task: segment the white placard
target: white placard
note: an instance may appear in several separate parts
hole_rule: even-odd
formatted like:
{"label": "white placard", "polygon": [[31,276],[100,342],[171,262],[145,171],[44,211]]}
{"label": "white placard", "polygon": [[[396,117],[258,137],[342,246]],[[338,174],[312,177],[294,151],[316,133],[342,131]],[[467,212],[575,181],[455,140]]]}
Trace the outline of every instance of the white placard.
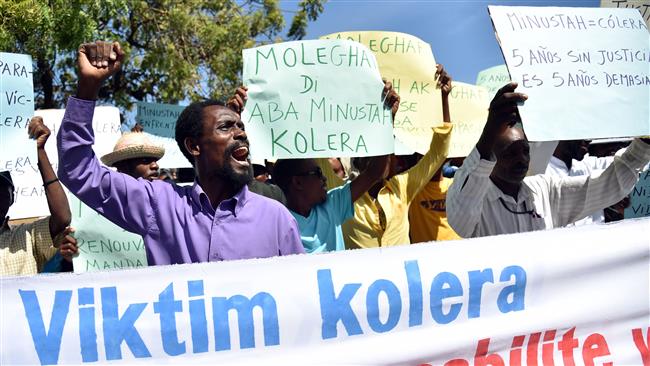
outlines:
{"label": "white placard", "polygon": [[[15,188],[15,203],[11,206],[8,214],[11,219],[17,219],[50,215],[41,176],[35,160],[11,172]],[[95,139],[93,150],[98,158],[112,151],[117,141],[121,135],[120,130],[120,117],[118,108],[107,106],[95,107],[93,118],[93,127]],[[45,146],[46,153],[56,173],[58,166],[58,153],[56,143],[56,136],[65,112],[65,109],[51,109],[49,110],[38,110],[34,112],[34,116],[41,116],[45,124],[51,129],[51,134]],[[15,146],[29,144],[36,153],[35,141],[29,140],[26,129],[24,140],[14,141]]]}
{"label": "white placard", "polygon": [[512,80],[520,83],[517,91],[525,93],[530,97],[519,109],[527,136],[533,141],[568,140],[649,135],[650,131],[650,40],[647,27],[640,13],[635,9],[594,8],[518,7],[488,6]]}

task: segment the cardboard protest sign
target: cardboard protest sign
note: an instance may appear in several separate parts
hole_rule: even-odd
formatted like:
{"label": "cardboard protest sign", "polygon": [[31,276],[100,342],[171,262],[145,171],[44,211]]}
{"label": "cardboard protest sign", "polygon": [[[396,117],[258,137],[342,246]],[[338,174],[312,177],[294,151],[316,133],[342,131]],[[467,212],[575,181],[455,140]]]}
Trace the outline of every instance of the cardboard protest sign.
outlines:
{"label": "cardboard protest sign", "polygon": [[152,103],[137,102],[137,110],[136,121],[143,126],[144,130],[154,144],[160,145],[165,148],[165,154],[157,163],[162,168],[191,168],[190,163],[181,152],[175,139],[175,132],[176,120],[185,107],[176,105]]}
{"label": "cardboard protest sign", "polygon": [[490,102],[488,89],[482,87],[455,81],[452,83],[452,89],[449,96],[450,115],[454,125],[452,131],[448,157],[466,157],[471,151],[477,143],[487,119],[489,103]]}
{"label": "cardboard protest sign", "polygon": [[636,9],[639,11],[645,22],[647,27],[650,27],[650,0],[601,0],[601,7],[608,8],[629,8]]}
{"label": "cardboard protest sign", "polygon": [[647,169],[639,173],[639,180],[630,194],[630,206],[624,210],[624,218],[650,217],[650,165]]}
{"label": "cardboard protest sign", "polygon": [[27,127],[31,118],[34,114],[34,100],[32,70],[32,59],[29,55],[0,52],[0,171],[20,171],[31,165],[36,165],[36,153],[35,144],[28,141]]}
{"label": "cardboard protest sign", "polygon": [[[429,44],[414,36],[407,34],[395,32],[369,31],[352,31],[329,34],[320,38],[329,39],[345,39],[354,41],[364,44],[375,54],[382,77],[391,82],[401,98],[400,107],[395,120],[396,154],[409,154],[415,151],[424,154],[428,151],[433,133],[431,127],[442,125],[442,111],[440,90],[436,88],[436,80],[435,76],[436,62]],[[407,146],[402,149],[402,143]]]}
{"label": "cardboard protest sign", "polygon": [[[10,208],[8,215],[13,219],[43,216],[49,215],[49,211],[42,180],[38,167],[36,158],[12,172],[12,176],[15,186],[15,202]],[[120,136],[120,118],[119,111],[116,107],[102,106],[95,109],[92,121],[95,139],[93,150],[98,158],[112,151],[115,144]],[[56,143],[56,136],[65,111],[64,109],[51,109],[49,110],[38,110],[34,112],[34,116],[41,116],[45,124],[51,130],[51,134],[45,146],[45,150],[56,173],[58,166],[58,153]],[[10,142],[9,146],[15,146],[17,150],[23,145],[28,145],[29,149],[36,152],[35,142],[28,140],[27,130],[24,129],[21,136]]]}
{"label": "cardboard protest sign", "polygon": [[75,195],[67,194],[72,214],[72,221],[71,226],[75,228],[74,236],[77,240],[79,254],[73,258],[74,273],[91,272],[112,269],[122,269],[148,266],[143,238],[139,235],[124,230],[105,218],[82,202]]}
{"label": "cardboard protest sign", "polygon": [[498,90],[502,87],[510,82],[510,76],[507,69],[506,65],[499,65],[481,71],[478,73],[477,78],[476,85],[486,87],[488,90],[489,96],[490,101]]}
{"label": "cardboard protest sign", "polygon": [[525,93],[530,97],[519,109],[528,138],[534,141],[566,140],[649,135],[650,130],[650,46],[647,27],[637,9],[588,8],[520,7],[488,6],[512,80],[519,82],[517,91]]}
{"label": "cardboard protest sign", "polygon": [[256,158],[287,158],[365,156],[393,153],[392,119],[391,111],[385,107],[382,98],[383,85],[373,53],[360,43],[343,40],[313,40],[281,43],[243,50],[243,80],[248,89],[248,98],[242,117],[251,146],[252,156]]}
{"label": "cardboard protest sign", "polygon": [[607,224],[414,245],[248,260],[159,266],[108,272],[3,278],[0,288],[0,347],[0,365],[80,365],[184,364],[253,365],[261,363],[269,365],[491,365],[642,365],[647,364],[650,326],[650,249],[646,235],[650,217]]}

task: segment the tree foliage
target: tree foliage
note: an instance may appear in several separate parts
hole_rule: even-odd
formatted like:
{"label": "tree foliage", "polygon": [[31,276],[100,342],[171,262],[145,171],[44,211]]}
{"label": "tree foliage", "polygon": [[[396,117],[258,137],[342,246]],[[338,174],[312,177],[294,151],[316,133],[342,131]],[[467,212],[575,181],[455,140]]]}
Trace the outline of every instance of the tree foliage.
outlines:
{"label": "tree foliage", "polygon": [[35,62],[34,84],[39,108],[61,107],[66,97],[73,94],[76,88],[75,63],[78,44],[98,39],[119,41],[127,55],[122,70],[100,93],[100,98],[128,109],[135,100],[174,103],[187,99],[226,98],[241,83],[242,49],[265,43],[288,39],[302,39],[305,35],[308,22],[316,19],[323,11],[324,0],[300,0],[286,36],[281,35],[286,24],[278,0],[101,0],[0,0],[0,49],[4,51],[31,54]]}

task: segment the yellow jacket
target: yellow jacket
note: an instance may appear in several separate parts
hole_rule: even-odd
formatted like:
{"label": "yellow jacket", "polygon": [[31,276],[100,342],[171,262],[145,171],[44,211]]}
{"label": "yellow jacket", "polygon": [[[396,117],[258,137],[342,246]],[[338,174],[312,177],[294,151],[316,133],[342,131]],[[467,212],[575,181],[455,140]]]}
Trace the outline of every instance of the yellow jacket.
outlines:
{"label": "yellow jacket", "polygon": [[[354,203],[355,214],[353,218],[344,223],[342,228],[347,249],[380,247],[410,244],[409,233],[409,206],[419,192],[427,183],[444,162],[447,156],[452,123],[445,123],[441,126],[435,128],[429,150],[417,164],[410,169],[385,181],[375,201],[367,192]],[[344,181],[334,174],[326,159],[317,159],[328,181],[328,189],[342,185]]]}

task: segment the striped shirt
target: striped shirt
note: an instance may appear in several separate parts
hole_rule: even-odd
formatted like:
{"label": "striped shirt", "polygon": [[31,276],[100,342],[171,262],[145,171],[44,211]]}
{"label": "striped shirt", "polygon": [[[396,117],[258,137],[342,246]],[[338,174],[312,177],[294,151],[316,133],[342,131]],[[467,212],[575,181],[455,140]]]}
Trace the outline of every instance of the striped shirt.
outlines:
{"label": "striped shirt", "polygon": [[[442,126],[434,128],[429,150],[416,165],[404,172],[384,181],[384,185],[374,200],[367,191],[354,202],[355,216],[343,224],[343,236],[347,249],[374,248],[410,244],[409,230],[410,226],[408,217],[409,207],[417,195],[428,183],[435,172],[444,164],[449,147],[453,124],[444,122]],[[327,178],[328,189],[342,185],[344,181],[334,174],[326,159],[318,159],[318,163]]]}
{"label": "striped shirt", "polygon": [[638,178],[638,173],[642,167],[650,161],[650,145],[636,139],[620,157],[616,157],[611,165],[599,175],[572,177],[557,177],[545,175],[537,175],[524,178],[517,199],[505,194],[493,184],[489,177],[496,162],[482,159],[475,147],[456,174],[447,196],[447,214],[449,223],[459,235],[466,238],[540,230],[565,226],[595,211],[609,206],[619,201],[632,190]]}
{"label": "striped shirt", "polygon": [[56,254],[57,250],[53,245],[49,227],[49,216],[31,223],[22,224],[0,233],[0,276],[34,275],[41,271],[45,263]]}
{"label": "striped shirt", "polygon": [[[559,177],[591,175],[596,172],[600,173],[600,171],[605,169],[614,161],[614,156],[600,157],[594,157],[585,155],[583,159],[581,160],[572,159],[571,168],[568,168],[566,164],[561,160],[554,156],[551,156],[545,175],[554,175]],[[597,210],[588,216],[567,226],[578,226],[596,223],[604,223],[605,221],[604,210]]]}

